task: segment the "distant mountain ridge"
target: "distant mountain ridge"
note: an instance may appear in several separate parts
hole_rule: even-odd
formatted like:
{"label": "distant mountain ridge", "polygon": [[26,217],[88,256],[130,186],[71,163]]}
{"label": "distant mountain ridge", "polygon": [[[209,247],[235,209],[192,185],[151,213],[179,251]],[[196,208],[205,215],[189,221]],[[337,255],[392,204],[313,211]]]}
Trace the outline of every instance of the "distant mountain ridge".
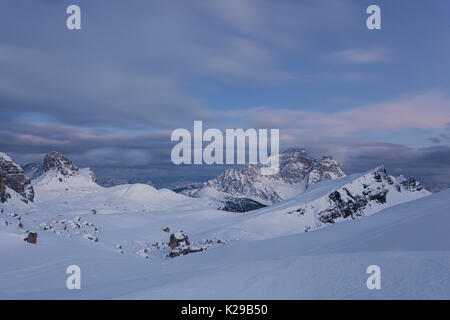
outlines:
{"label": "distant mountain ridge", "polygon": [[278,174],[265,176],[261,174],[261,166],[255,165],[249,165],[241,170],[229,169],[225,171],[217,177],[206,182],[198,186],[188,186],[180,190],[181,193],[195,197],[203,196],[210,197],[222,202],[220,194],[229,201],[234,197],[239,198],[241,203],[243,198],[260,203],[261,207],[273,204],[292,197],[303,192],[310,186],[319,182],[344,177],[345,175],[341,168],[339,163],[330,156],[323,156],[318,159],[315,159],[309,156],[304,149],[298,148],[291,148],[280,154],[280,166]]}

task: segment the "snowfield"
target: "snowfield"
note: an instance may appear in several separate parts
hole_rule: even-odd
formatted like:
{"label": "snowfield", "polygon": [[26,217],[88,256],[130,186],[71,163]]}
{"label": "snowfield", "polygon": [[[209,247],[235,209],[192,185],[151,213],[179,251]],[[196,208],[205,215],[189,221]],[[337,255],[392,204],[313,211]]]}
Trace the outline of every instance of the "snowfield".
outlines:
{"label": "snowfield", "polygon": [[[175,259],[165,258],[144,259],[135,255],[121,255],[100,241],[96,243],[79,238],[60,237],[49,233],[40,233],[38,245],[26,244],[17,234],[0,231],[0,253],[2,260],[0,275],[0,294],[2,298],[50,299],[54,298],[75,299],[81,298],[132,299],[333,299],[450,299],[450,190],[428,197],[389,208],[364,219],[347,221],[311,232],[263,240],[236,241],[231,243],[213,247],[202,253],[179,257]],[[78,264],[82,271],[82,290],[68,290],[65,286],[67,265]],[[368,290],[366,286],[366,268],[373,263],[381,267],[382,290]],[[139,224],[143,219],[135,215],[129,220],[123,217],[122,221],[133,225],[123,231],[123,235],[148,226]],[[108,231],[120,230],[121,218],[107,225]],[[105,215],[96,217],[105,219],[113,216]]]}
{"label": "snowfield", "polygon": [[[5,203],[0,203],[0,299],[392,299],[421,298],[450,299],[450,190],[432,195],[414,180],[390,176],[380,167],[365,173],[317,183],[302,194],[268,207],[243,213],[228,212],[216,209],[215,203],[202,198],[193,198],[164,189],[159,190],[145,184],[125,185],[108,188],[98,186],[89,169],[72,170],[67,174],[50,170],[33,181],[35,201],[24,204],[22,197],[6,187],[11,196]],[[69,290],[66,286],[66,268],[77,264],[81,269],[81,290]],[[381,269],[382,289],[368,290],[366,268],[377,264]],[[38,232],[37,244],[23,241],[29,232]]]}

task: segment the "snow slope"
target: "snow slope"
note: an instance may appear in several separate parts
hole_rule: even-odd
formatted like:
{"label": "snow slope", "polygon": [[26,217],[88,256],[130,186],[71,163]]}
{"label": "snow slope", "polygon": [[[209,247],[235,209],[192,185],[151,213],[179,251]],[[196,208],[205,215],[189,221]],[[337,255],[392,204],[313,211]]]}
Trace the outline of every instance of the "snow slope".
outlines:
{"label": "snow slope", "polygon": [[51,216],[90,213],[94,210],[99,214],[107,214],[125,212],[149,212],[155,210],[170,210],[182,206],[188,208],[200,208],[206,206],[208,202],[198,199],[194,199],[174,192],[167,189],[158,190],[150,186],[141,184],[129,185],[122,185],[110,188],[101,187],[94,181],[92,172],[87,168],[78,170],[80,171],[74,175],[66,176],[56,171],[49,171],[33,181],[33,186],[36,194],[35,205],[41,209],[41,211],[48,212]]}
{"label": "snow slope", "polygon": [[[37,245],[26,244],[14,233],[0,229],[0,298],[48,299],[53,298],[87,298],[172,299],[176,298],[231,299],[293,299],[306,298],[333,299],[338,298],[379,299],[393,298],[398,299],[450,299],[450,189],[428,197],[391,207],[363,219],[350,220],[311,232],[262,240],[237,241],[224,245],[214,246],[205,252],[171,259],[167,258],[142,259],[138,256],[121,255],[101,241],[97,243],[80,238],[61,237],[51,233],[41,233]],[[150,224],[142,225],[143,217],[148,215],[140,214],[130,215],[126,214],[94,215],[96,225],[108,220],[109,224],[102,227],[118,232],[122,222],[127,221],[127,226],[122,235],[129,234]],[[69,264],[78,264],[82,271],[82,290],[65,289],[66,276],[65,271]],[[382,290],[368,290],[366,286],[366,267],[374,264],[380,266],[382,274]],[[226,220],[230,213],[222,213],[221,221]],[[197,216],[200,222],[204,217]]]}

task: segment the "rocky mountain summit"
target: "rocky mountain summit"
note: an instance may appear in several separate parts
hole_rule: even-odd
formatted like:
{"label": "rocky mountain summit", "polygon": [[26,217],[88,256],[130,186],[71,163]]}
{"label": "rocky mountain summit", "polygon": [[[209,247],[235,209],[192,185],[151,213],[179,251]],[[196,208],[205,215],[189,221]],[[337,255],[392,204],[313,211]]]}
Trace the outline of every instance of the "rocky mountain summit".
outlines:
{"label": "rocky mountain summit", "polygon": [[97,183],[96,178],[92,171],[88,168],[84,169],[80,169],[68,158],[60,153],[54,151],[45,155],[43,162],[39,163],[29,163],[23,166],[25,172],[29,179],[33,180],[33,183],[37,183],[45,180],[48,182],[51,180],[56,180],[60,182],[82,178],[92,182]]}
{"label": "rocky mountain summit", "polygon": [[43,174],[49,171],[54,170],[60,173],[64,176],[68,176],[76,174],[79,172],[79,169],[67,158],[63,155],[57,152],[50,152],[45,156],[43,164]]}
{"label": "rocky mountain summit", "polygon": [[[279,202],[299,194],[305,192],[308,187],[319,182],[344,177],[345,175],[338,162],[329,156],[324,156],[318,159],[315,159],[309,156],[304,149],[296,148],[291,148],[280,154],[280,169],[278,173],[274,175],[261,175],[261,166],[255,165],[249,165],[240,170],[232,169],[227,170],[217,177],[204,183],[197,187],[192,187],[186,188],[180,192],[193,197],[204,196],[214,198],[224,203],[223,208],[227,207],[237,209],[232,211],[242,211],[238,208],[250,208],[254,209]],[[220,199],[216,198],[221,192],[223,194]],[[212,189],[214,192],[207,192],[206,189]],[[231,197],[235,197],[234,201]],[[222,200],[226,197],[226,201]]]}
{"label": "rocky mountain summit", "polygon": [[34,198],[34,189],[22,168],[18,165],[7,155],[3,153],[0,153],[0,202],[4,203],[11,197],[11,193],[9,189],[14,191],[20,196],[22,201],[26,203],[30,201],[33,202]]}
{"label": "rocky mountain summit", "polygon": [[292,184],[299,183],[307,179],[309,185],[323,181],[344,177],[345,175],[341,168],[339,163],[330,156],[323,156],[318,159],[311,158],[304,149],[296,148],[291,148],[280,154],[280,170],[278,174],[269,177],[275,180],[282,180],[283,182]]}

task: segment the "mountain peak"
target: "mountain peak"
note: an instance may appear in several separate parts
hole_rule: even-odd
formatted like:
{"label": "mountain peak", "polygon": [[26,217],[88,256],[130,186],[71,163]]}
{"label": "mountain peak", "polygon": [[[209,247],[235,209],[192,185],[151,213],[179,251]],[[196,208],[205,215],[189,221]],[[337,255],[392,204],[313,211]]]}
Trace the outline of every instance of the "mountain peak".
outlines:
{"label": "mountain peak", "polygon": [[65,176],[77,174],[79,170],[68,158],[61,154],[54,151],[47,154],[44,159],[43,172],[45,173],[49,171],[54,170],[60,173]]}
{"label": "mountain peak", "polygon": [[[214,179],[207,181],[199,188],[182,191],[185,195],[195,196],[201,189],[210,188],[219,192],[223,192],[225,197],[243,197],[260,203],[264,205],[274,204],[303,192],[311,185],[322,181],[340,178],[345,176],[338,162],[328,155],[318,159],[311,158],[303,148],[290,148],[280,154],[280,169],[277,174],[269,176],[265,176],[261,174],[260,166],[254,165],[249,165],[240,170],[232,169],[227,170]],[[216,196],[215,192],[204,192],[203,194]]]}
{"label": "mountain peak", "polygon": [[26,203],[29,201],[33,202],[34,196],[34,190],[32,186],[30,181],[21,167],[15,163],[9,156],[4,153],[0,153],[0,202],[5,203],[11,196],[11,191],[13,191],[20,195],[22,201]]}

